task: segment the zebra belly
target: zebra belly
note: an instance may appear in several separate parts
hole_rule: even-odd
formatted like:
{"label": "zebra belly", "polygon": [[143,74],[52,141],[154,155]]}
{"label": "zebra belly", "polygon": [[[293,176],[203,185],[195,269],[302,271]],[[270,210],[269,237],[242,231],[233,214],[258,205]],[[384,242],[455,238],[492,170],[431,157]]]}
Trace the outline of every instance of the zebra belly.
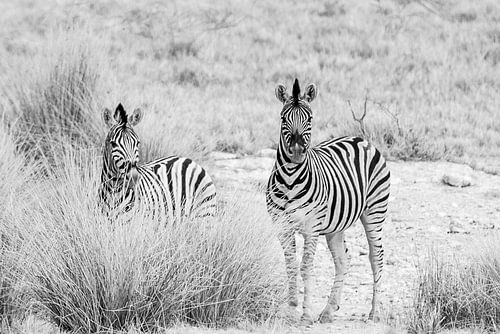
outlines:
{"label": "zebra belly", "polygon": [[332,205],[328,205],[327,215],[313,227],[313,231],[322,235],[333,233],[343,232],[351,226],[355,222],[360,218],[366,206],[366,200],[364,199],[359,202],[354,201],[354,203],[348,203],[347,207],[336,206],[332,207]]}
{"label": "zebra belly", "polygon": [[287,205],[285,209],[285,214],[290,220],[294,227],[294,230],[303,234],[311,234],[315,233],[314,227],[318,221],[322,221],[326,214],[327,210],[327,206],[323,205],[321,206],[319,205],[314,207],[310,206],[295,207],[292,202],[291,204]]}
{"label": "zebra belly", "polygon": [[312,207],[305,207],[295,208],[291,205],[285,209],[285,214],[290,220],[297,232],[308,234],[324,235],[326,234],[342,232],[349,228],[353,223],[359,219],[362,213],[361,210],[354,215],[348,218],[336,218],[336,220],[331,220],[328,214],[328,207],[324,205],[311,208]]}

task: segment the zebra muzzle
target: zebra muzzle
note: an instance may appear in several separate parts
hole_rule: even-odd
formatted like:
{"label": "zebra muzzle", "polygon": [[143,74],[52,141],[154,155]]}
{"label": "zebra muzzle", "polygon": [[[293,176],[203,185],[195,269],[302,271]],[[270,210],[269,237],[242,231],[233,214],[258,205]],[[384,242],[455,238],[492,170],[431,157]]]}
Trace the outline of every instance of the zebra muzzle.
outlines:
{"label": "zebra muzzle", "polygon": [[292,145],[289,150],[290,152],[290,157],[292,161],[296,163],[300,163],[304,161],[305,157],[305,147],[302,146],[297,143],[294,144],[296,145]]}
{"label": "zebra muzzle", "polygon": [[139,174],[137,168],[134,167],[133,166],[127,174],[127,178],[129,181],[129,187],[134,187],[137,182],[139,178]]}

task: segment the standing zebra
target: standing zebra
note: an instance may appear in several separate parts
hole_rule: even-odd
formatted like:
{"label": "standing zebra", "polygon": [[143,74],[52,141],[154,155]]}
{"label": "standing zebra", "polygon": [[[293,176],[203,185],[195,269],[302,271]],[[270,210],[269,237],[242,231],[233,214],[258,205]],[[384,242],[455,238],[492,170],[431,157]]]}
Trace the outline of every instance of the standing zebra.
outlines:
{"label": "standing zebra", "polygon": [[291,224],[280,236],[280,241],[284,250],[289,286],[289,305],[297,306],[297,273],[295,232],[299,231],[304,236],[304,250],[300,271],[304,284],[304,296],[302,322],[308,324],[313,322],[311,311],[311,276],[313,259],[319,235],[325,235],[335,266],[334,283],[326,306],[319,317],[320,322],[332,322],[334,313],[339,307],[344,278],[347,270],[347,251],[344,240],[344,231],[360,218],[368,239],[370,261],[374,279],[372,303],[369,319],[373,319],[375,314],[383,263],[382,234],[382,226],[386,218],[389,194],[390,173],[380,152],[365,140],[354,137],[337,138],[323,142],[315,147],[310,147],[312,113],[310,104],[317,94],[315,85],[311,84],[306,87],[305,93],[300,96],[299,80],[295,79],[291,97],[286,91],[286,87],[282,85],[276,86],[275,95],[283,104],[281,115],[281,136],[275,164],[267,186],[266,199],[268,211],[275,222],[282,220]]}
{"label": "standing zebra", "polygon": [[215,187],[210,177],[204,169],[190,159],[173,156],[165,158],[161,158],[139,166],[139,139],[132,127],[139,123],[143,114],[141,110],[136,108],[130,117],[120,103],[113,114],[107,107],[103,113],[103,119],[110,129],[104,143],[103,156],[103,165],[101,177],[100,197],[107,211],[120,209],[128,211],[134,203],[138,201],[146,208],[165,215],[170,219],[180,219],[184,217],[202,217],[215,214],[216,205],[216,194]]}

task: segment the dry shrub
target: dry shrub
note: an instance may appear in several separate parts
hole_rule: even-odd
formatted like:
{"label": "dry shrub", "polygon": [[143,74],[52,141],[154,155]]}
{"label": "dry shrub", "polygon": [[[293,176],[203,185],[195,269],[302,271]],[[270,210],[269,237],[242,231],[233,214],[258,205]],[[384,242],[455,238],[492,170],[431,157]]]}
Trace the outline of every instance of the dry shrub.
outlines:
{"label": "dry shrub", "polygon": [[264,321],[274,316],[283,300],[283,273],[276,270],[281,259],[274,228],[270,222],[245,205],[244,198],[213,218],[173,223],[151,218],[140,212],[133,212],[110,222],[101,213],[97,199],[100,160],[95,156],[81,153],[65,159],[63,164],[66,168],[57,172],[46,184],[46,189],[37,193],[39,205],[16,217],[16,231],[22,241],[22,255],[25,259],[22,275],[29,285],[32,298],[50,319],[63,329],[84,332],[126,329],[132,327],[150,330],[180,322],[219,327],[236,325],[243,320],[254,322]]}
{"label": "dry shrub", "polygon": [[445,258],[436,251],[431,251],[426,262],[421,263],[417,283],[417,290],[414,302],[413,312],[410,322],[410,332],[424,333],[435,332],[442,328],[469,327],[477,327],[496,331],[500,322],[500,236],[496,234],[484,240],[476,241],[472,247],[468,247],[459,257]]}
{"label": "dry shrub", "polygon": [[346,124],[344,132],[350,135],[356,135],[368,140],[384,153],[385,156],[392,158],[404,160],[437,160],[445,156],[444,148],[440,147],[436,140],[429,137],[424,130],[415,127],[405,122],[399,113],[392,110],[382,103],[369,99],[366,94],[362,107],[354,108],[349,100],[348,103],[350,109],[353,122]]}

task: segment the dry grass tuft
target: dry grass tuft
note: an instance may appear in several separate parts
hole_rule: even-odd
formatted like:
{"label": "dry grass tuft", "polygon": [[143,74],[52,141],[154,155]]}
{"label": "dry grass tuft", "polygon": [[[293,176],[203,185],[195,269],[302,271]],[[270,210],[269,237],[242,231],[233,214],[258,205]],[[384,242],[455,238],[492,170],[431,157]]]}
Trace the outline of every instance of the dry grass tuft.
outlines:
{"label": "dry grass tuft", "polygon": [[97,110],[98,82],[101,73],[95,45],[91,43],[91,37],[85,31],[76,29],[53,32],[51,40],[39,50],[35,57],[20,64],[10,64],[11,71],[9,84],[1,88],[8,99],[4,107],[15,121],[13,128],[18,146],[24,153],[28,152],[49,167],[54,165],[69,147],[92,147],[102,140],[102,127],[99,116],[94,112]]}
{"label": "dry grass tuft", "polygon": [[31,164],[27,164],[23,156],[17,153],[12,137],[0,119],[0,155],[2,158],[0,161],[0,190],[0,330],[3,322],[10,325],[15,315],[19,314],[20,299],[20,287],[23,283],[15,274],[19,270],[18,263],[18,258],[16,253],[17,245],[9,238],[9,234],[14,228],[12,219],[29,205],[29,191],[27,188],[34,179],[35,171],[35,166]]}
{"label": "dry grass tuft", "polygon": [[19,274],[29,287],[29,292],[36,306],[62,329],[95,332],[110,330],[125,330],[132,326],[150,330],[180,322],[215,327],[237,326],[241,321],[260,322],[275,316],[283,300],[283,288],[282,273],[276,271],[281,259],[274,228],[265,217],[260,217],[243,204],[234,204],[216,217],[202,220],[175,223],[155,220],[138,211],[109,222],[102,214],[98,206],[99,160],[95,155],[82,153],[65,158],[63,170],[58,170],[35,196],[39,204],[15,217],[16,230],[9,236],[21,242],[19,258],[24,259]]}
{"label": "dry grass tuft", "polygon": [[443,328],[465,327],[470,328],[476,327],[491,330],[497,330],[500,323],[500,235],[494,235],[487,239],[476,242],[474,246],[467,249],[461,256],[450,259],[445,259],[435,251],[429,252],[428,261],[422,263],[419,276],[417,282],[418,286],[415,298],[414,307],[409,326],[411,332],[420,333],[433,333]]}

